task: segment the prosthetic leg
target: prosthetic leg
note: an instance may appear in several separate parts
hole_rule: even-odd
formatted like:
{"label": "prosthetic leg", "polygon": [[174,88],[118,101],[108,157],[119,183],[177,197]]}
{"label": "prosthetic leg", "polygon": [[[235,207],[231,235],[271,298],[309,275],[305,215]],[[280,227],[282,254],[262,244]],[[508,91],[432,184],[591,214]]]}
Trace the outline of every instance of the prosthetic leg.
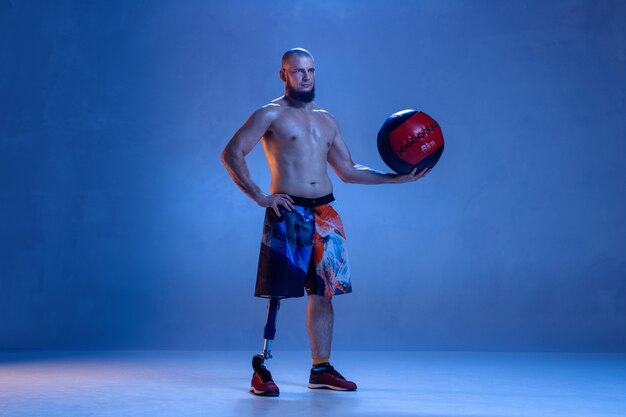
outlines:
{"label": "prosthetic leg", "polygon": [[274,339],[276,331],[276,318],[280,303],[280,299],[277,297],[271,297],[268,302],[267,314],[266,319],[266,324],[264,330],[264,344],[262,353],[253,357],[252,362],[252,366],[255,372],[259,371],[264,363],[265,360],[272,358],[271,351],[271,343]]}

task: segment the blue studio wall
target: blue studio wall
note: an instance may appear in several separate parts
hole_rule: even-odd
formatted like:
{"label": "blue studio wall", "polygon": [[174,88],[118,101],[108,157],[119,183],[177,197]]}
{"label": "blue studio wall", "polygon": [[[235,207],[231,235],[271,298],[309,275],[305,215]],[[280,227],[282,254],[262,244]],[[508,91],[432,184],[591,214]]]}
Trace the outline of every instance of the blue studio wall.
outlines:
{"label": "blue studio wall", "polygon": [[[254,109],[283,94],[278,72],[281,52],[296,45],[309,49],[316,58],[318,103],[336,116],[355,162],[386,170],[376,150],[376,132],[388,115],[405,108],[419,108],[440,121],[447,145],[438,167],[424,180],[400,186],[344,185],[331,173],[349,241],[354,294],[336,298],[335,349],[626,351],[626,1],[223,1],[65,1],[43,2],[1,0],[0,13],[0,349],[260,349],[266,301],[252,298],[263,211],[235,187],[219,160],[222,148]],[[304,298],[282,303],[274,349],[307,349]],[[267,191],[270,176],[260,145],[247,158],[253,178]]]}

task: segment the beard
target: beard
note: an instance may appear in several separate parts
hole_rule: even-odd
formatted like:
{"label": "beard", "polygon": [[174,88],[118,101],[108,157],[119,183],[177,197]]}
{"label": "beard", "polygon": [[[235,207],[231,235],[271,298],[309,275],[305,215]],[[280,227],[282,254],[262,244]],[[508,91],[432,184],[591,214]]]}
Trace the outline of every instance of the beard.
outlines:
{"label": "beard", "polygon": [[299,91],[295,90],[292,86],[288,85],[287,88],[288,96],[296,100],[306,103],[312,102],[315,97],[315,86],[313,85],[310,91]]}

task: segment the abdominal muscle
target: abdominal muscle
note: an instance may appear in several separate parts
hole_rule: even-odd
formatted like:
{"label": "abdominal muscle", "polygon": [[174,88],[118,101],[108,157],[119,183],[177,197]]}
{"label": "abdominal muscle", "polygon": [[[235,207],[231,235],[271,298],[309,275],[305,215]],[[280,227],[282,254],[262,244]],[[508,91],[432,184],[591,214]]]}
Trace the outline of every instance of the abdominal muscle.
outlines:
{"label": "abdominal muscle", "polygon": [[311,177],[302,178],[298,175],[272,175],[272,182],[270,185],[270,192],[273,194],[287,194],[298,197],[313,198],[322,197],[333,192],[333,185],[326,173],[322,178],[309,178]]}
{"label": "abdominal muscle", "polygon": [[270,192],[273,194],[283,193],[295,196],[309,198],[317,198],[332,193],[333,187],[327,172],[327,163],[325,159],[317,158],[310,158],[304,163],[285,163],[286,161],[280,164],[270,164],[272,179],[270,186]]}

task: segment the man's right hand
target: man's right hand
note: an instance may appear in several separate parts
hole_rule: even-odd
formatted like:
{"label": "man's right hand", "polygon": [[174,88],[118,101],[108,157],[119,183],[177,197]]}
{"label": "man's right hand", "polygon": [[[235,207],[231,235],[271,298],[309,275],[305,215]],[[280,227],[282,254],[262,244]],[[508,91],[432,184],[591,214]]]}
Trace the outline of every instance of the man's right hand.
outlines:
{"label": "man's right hand", "polygon": [[270,195],[264,196],[258,199],[257,204],[262,207],[267,208],[272,208],[278,217],[282,217],[278,208],[279,205],[285,208],[290,211],[293,210],[293,206],[294,202],[290,196],[286,194],[272,194]]}

